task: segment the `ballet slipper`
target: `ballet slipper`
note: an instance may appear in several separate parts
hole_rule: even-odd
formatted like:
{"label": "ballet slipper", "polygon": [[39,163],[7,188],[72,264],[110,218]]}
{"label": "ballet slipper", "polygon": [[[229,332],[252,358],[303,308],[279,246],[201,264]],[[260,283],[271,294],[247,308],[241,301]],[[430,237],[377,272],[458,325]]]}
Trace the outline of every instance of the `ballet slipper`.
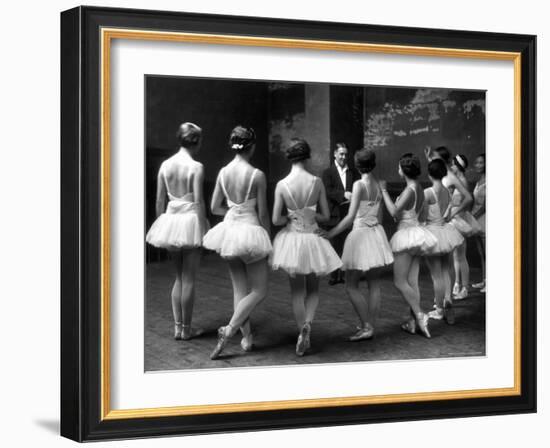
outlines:
{"label": "ballet slipper", "polygon": [[175,322],[174,329],[174,339],[177,340],[181,340],[182,338],[182,328],[183,326],[181,322]]}
{"label": "ballet slipper", "polygon": [[426,338],[431,338],[431,337],[428,326],[429,319],[428,315],[422,312],[417,312],[415,318],[416,316],[416,322],[418,327],[422,333]]}
{"label": "ballet slipper", "polygon": [[[218,341],[216,346],[210,356],[212,360],[218,359],[221,353],[227,344],[229,340],[230,336],[231,325],[228,325],[224,327],[223,326],[218,329]],[[227,330],[225,329],[229,329],[229,333]]]}

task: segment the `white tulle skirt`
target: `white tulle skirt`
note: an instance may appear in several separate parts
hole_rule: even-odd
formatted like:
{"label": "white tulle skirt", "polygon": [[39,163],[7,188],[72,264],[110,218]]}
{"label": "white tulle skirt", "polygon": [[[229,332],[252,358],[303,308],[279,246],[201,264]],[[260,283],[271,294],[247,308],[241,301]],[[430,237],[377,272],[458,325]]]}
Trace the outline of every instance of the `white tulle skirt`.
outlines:
{"label": "white tulle skirt", "polygon": [[152,225],[146,236],[146,241],[153,246],[170,250],[175,250],[201,247],[204,233],[207,229],[202,226],[198,214],[193,210],[182,213],[164,213],[159,216]]}
{"label": "white tulle skirt", "polygon": [[222,258],[229,259],[239,258],[245,263],[252,263],[260,260],[270,255],[272,251],[272,247],[269,235],[261,225],[257,225],[244,222],[232,221],[223,221],[211,229],[204,235],[203,242],[203,246],[210,250],[216,251]]}
{"label": "white tulle skirt", "polygon": [[464,237],[468,237],[473,236],[480,233],[482,229],[479,223],[469,211],[464,211],[454,216],[450,222]]}
{"label": "white tulle skirt", "polygon": [[328,274],[341,267],[342,262],[328,240],[315,233],[293,231],[287,228],[283,228],[276,236],[273,243],[273,253],[270,260],[271,265],[274,270],[281,269],[292,276],[314,274],[318,276],[323,276]]}
{"label": "white tulle skirt", "polygon": [[398,253],[407,252],[413,255],[421,255],[437,245],[437,239],[433,234],[423,226],[416,225],[399,228],[390,240],[390,245],[393,253]]}
{"label": "white tulle skirt", "polygon": [[436,237],[437,241],[436,245],[429,249],[423,252],[423,255],[431,256],[448,254],[464,242],[464,238],[456,228],[448,223],[442,225],[430,224],[426,225],[426,229],[428,230]]}
{"label": "white tulle skirt", "polygon": [[389,265],[394,262],[392,250],[387,238],[385,231],[381,225],[374,225],[376,226],[354,228],[348,235],[345,240],[342,258],[343,265],[342,270],[353,270],[368,271],[372,269]]}

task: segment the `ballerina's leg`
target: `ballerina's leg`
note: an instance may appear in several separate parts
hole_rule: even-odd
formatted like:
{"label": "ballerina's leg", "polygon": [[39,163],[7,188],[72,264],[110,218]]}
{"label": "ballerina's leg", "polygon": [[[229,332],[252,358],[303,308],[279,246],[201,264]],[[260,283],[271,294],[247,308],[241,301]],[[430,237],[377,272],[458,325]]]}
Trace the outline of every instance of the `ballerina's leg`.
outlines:
{"label": "ballerina's leg", "polygon": [[359,288],[359,283],[361,272],[357,270],[348,270],[346,273],[346,290],[353,306],[361,322],[361,328],[367,323],[368,317],[368,310],[367,301],[361,292]]}
{"label": "ballerina's leg", "polygon": [[419,303],[419,296],[417,292],[410,282],[410,273],[414,270],[413,263],[414,257],[405,252],[403,252],[394,254],[394,284],[399,291],[415,315],[421,311]]}
{"label": "ballerina's leg", "polygon": [[426,257],[425,259],[431,274],[433,285],[435,301],[436,305],[439,309],[443,309],[443,305],[445,296],[445,284],[441,265],[441,261],[440,257]]}
{"label": "ballerina's leg", "polygon": [[319,278],[314,274],[307,275],[305,280],[306,288],[306,295],[304,300],[305,314],[305,323],[310,323],[313,321],[319,302]]}
{"label": "ballerina's leg", "polygon": [[229,333],[228,336],[232,335],[234,330],[242,326],[256,306],[267,296],[268,270],[267,257],[255,262],[245,265],[246,273],[250,288],[250,292],[238,302],[228,326]]}
{"label": "ballerina's leg", "polygon": [[[246,265],[239,259],[229,261],[229,267],[230,275],[233,287],[233,295],[234,311],[235,311],[240,301],[247,295],[248,289],[246,269]],[[248,336],[250,333],[250,321],[248,318],[240,328],[243,336]]]}
{"label": "ballerina's leg", "polygon": [[379,313],[381,298],[381,288],[380,273],[375,269],[367,272],[366,276],[368,287],[368,295],[367,306],[368,310],[367,317],[367,321],[374,329],[376,322]]}
{"label": "ballerina's leg", "polygon": [[191,323],[195,297],[195,285],[196,273],[198,269],[200,261],[200,249],[191,249],[182,251],[181,293],[181,305],[182,321],[184,326],[190,327]]}
{"label": "ballerina's leg", "polygon": [[293,276],[289,276],[290,292],[292,303],[293,312],[298,330],[300,331],[304,324],[306,319],[305,298],[306,298],[306,280],[304,275],[298,275]]}
{"label": "ballerina's leg", "polygon": [[175,278],[173,286],[171,292],[171,301],[174,320],[176,325],[182,325],[183,321],[182,312],[182,274],[183,266],[182,251],[178,250],[179,251],[171,251],[170,255],[174,269],[175,274]]}

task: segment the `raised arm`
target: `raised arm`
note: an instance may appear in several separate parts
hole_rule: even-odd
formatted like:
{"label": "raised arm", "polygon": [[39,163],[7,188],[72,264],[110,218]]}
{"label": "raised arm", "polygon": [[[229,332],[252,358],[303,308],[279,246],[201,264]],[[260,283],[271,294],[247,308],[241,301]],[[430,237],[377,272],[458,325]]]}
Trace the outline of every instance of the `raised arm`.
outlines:
{"label": "raised arm", "polygon": [[164,179],[163,170],[163,165],[161,165],[158,174],[157,179],[156,202],[156,206],[155,208],[157,217],[164,213],[166,208],[166,200],[167,194],[166,187]]}
{"label": "raised arm", "polygon": [[361,188],[359,182],[355,182],[352,189],[350,206],[347,214],[338,224],[338,225],[330,230],[327,235],[327,238],[332,238],[351,226],[355,218],[360,202]]}
{"label": "raised arm", "polygon": [[265,175],[262,171],[258,171],[255,179],[257,190],[257,200],[258,216],[261,224],[268,233],[270,233],[270,226],[266,195],[266,180]]}
{"label": "raised arm", "polygon": [[387,190],[387,185],[386,181],[382,180],[379,182],[383,197],[386,208],[392,217],[395,219],[400,212],[407,206],[414,195],[410,188],[406,188],[395,203],[392,200]]}
{"label": "raised arm", "polygon": [[224,197],[223,192],[221,186],[220,174],[218,174],[214,190],[211,201],[211,206],[210,204],[211,212],[215,215],[224,216],[227,211],[227,208],[223,206],[223,201]]}

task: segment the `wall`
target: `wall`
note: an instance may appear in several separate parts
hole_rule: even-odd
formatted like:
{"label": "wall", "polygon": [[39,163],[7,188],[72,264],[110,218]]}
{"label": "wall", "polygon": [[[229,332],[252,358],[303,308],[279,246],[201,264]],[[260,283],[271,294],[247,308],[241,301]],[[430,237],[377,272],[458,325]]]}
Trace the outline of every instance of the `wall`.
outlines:
{"label": "wall", "polygon": [[[364,146],[377,151],[377,174],[391,182],[400,182],[397,170],[399,158],[403,153],[412,152],[425,161],[423,152],[425,147],[447,146],[453,154],[465,154],[470,163],[470,168],[466,173],[473,181],[474,177],[471,167],[476,156],[485,152],[485,92],[438,89],[418,89],[370,87],[365,89],[364,114]],[[425,162],[423,165],[425,178]]]}

